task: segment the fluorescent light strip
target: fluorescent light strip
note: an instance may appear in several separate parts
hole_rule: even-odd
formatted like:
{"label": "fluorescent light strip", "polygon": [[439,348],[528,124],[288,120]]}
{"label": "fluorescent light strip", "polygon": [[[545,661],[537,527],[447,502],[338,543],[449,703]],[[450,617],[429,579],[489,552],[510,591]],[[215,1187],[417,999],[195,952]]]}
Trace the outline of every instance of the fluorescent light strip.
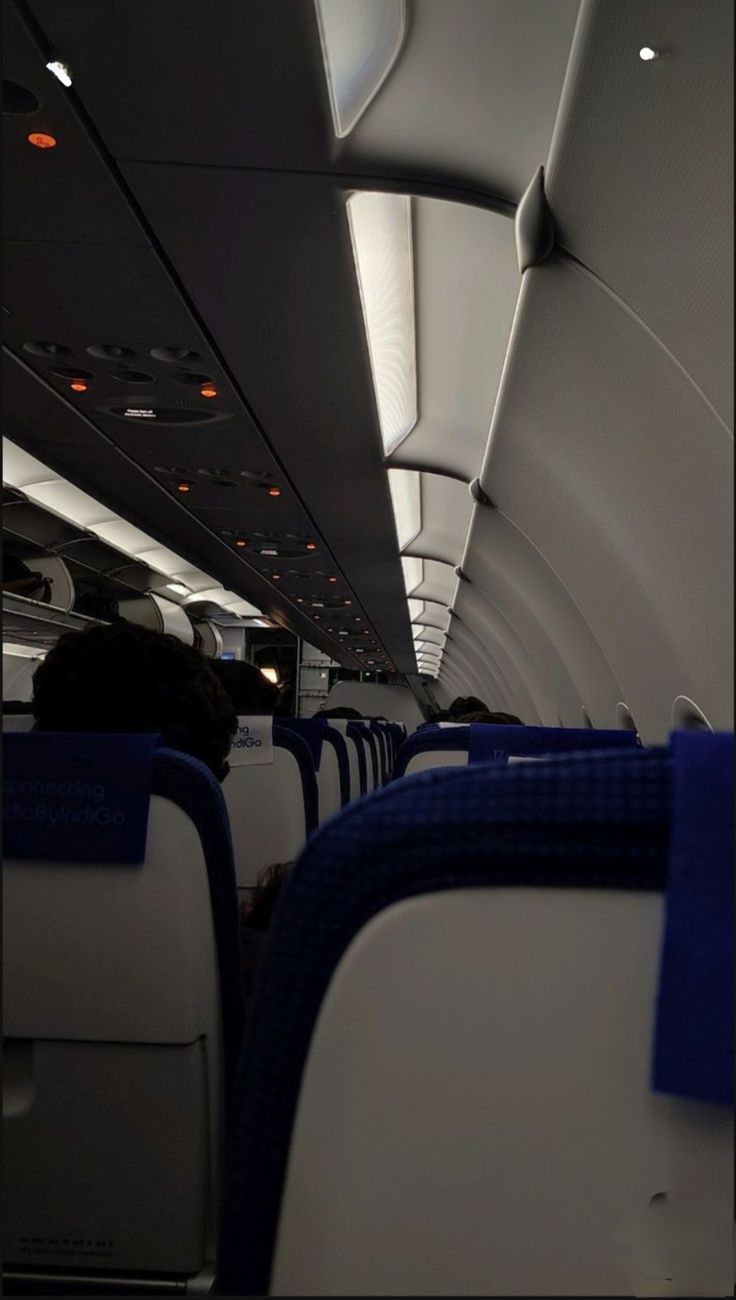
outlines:
{"label": "fluorescent light strip", "polygon": [[45,655],[47,651],[31,646],[8,642],[3,642],[2,650],[4,654],[33,659],[42,659]]}
{"label": "fluorescent light strip", "polygon": [[261,610],[232,592],[227,592],[209,576],[194,568],[186,561],[70,483],[6,438],[3,438],[3,483],[22,492],[31,501],[70,523],[91,533],[118,551],[172,580],[167,586],[186,596],[185,605],[198,600],[207,600],[238,616],[261,615]]}
{"label": "fluorescent light strip", "polygon": [[411,201],[408,196],[364,191],[349,196],[347,211],[363,313],[380,426],[385,453],[389,456],[417,423],[417,392],[411,213]]}
{"label": "fluorescent light strip", "polygon": [[407,596],[410,596],[422,584],[424,576],[423,561],[420,557],[414,557],[402,556],[401,561],[404,577],[405,587]]}
{"label": "fluorescent light strip", "polygon": [[395,62],[403,44],[406,28],[405,0],[315,0],[315,5],[335,135],[341,140],[350,133],[383,84]]}

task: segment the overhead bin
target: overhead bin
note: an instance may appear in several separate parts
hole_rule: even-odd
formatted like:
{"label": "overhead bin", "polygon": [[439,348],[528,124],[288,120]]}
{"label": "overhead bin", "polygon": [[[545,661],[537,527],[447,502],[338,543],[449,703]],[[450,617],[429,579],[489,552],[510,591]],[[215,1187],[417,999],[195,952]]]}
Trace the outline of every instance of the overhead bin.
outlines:
{"label": "overhead bin", "polygon": [[194,645],[195,635],[193,624],[181,608],[177,605],[153,593],[149,593],[141,597],[119,601],[119,614],[125,619],[154,631],[173,635],[188,645]]}

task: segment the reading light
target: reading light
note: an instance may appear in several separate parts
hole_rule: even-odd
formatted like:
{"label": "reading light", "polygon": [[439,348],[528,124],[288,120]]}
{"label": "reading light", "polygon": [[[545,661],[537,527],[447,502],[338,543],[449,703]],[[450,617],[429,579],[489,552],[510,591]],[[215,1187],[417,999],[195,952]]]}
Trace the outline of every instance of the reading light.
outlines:
{"label": "reading light", "polygon": [[653,61],[660,57],[660,52],[650,47],[646,46],[640,49],[639,54],[640,59],[646,62]]}
{"label": "reading light", "polygon": [[180,583],[173,582],[173,583],[166,583],[166,589],[171,591],[180,596],[188,596],[190,593],[187,587]]}
{"label": "reading light", "polygon": [[33,146],[42,150],[54,148],[57,143],[56,138],[49,134],[41,132],[32,132],[27,137],[28,142]]}
{"label": "reading light", "polygon": [[241,538],[237,538],[235,543],[236,547],[240,548],[244,548],[247,544],[245,540]]}
{"label": "reading light", "polygon": [[297,597],[296,602],[300,604],[304,603],[304,598],[301,597]]}
{"label": "reading light", "polygon": [[268,487],[268,495],[273,498],[280,497],[281,493],[281,489],[277,487]]}
{"label": "reading light", "polygon": [[338,580],[336,576],[328,576],[328,582],[332,583],[336,583]]}
{"label": "reading light", "polygon": [[278,581],[280,580],[282,575],[279,573],[272,573],[271,577],[273,581]]}
{"label": "reading light", "polygon": [[72,81],[68,65],[58,61],[51,61],[46,63],[46,68],[67,88],[72,85]]}
{"label": "reading light", "polygon": [[217,390],[213,386],[205,385],[200,389],[200,393],[202,397],[207,398],[213,398],[217,396]]}
{"label": "reading light", "polygon": [[192,489],[193,485],[192,482],[186,481],[182,481],[177,484],[177,492],[184,494],[189,493]]}
{"label": "reading light", "polygon": [[278,685],[279,681],[279,676],[276,668],[268,666],[270,667],[261,668],[260,671],[265,678],[274,685]]}
{"label": "reading light", "polygon": [[351,606],[353,602],[349,599],[345,599],[342,603],[346,606]]}
{"label": "reading light", "polygon": [[79,379],[71,381],[70,386],[71,390],[75,392],[82,393],[87,391],[88,386],[86,381]]}
{"label": "reading light", "polygon": [[317,545],[315,541],[310,541],[306,543],[305,548],[308,551],[313,551],[317,549]]}

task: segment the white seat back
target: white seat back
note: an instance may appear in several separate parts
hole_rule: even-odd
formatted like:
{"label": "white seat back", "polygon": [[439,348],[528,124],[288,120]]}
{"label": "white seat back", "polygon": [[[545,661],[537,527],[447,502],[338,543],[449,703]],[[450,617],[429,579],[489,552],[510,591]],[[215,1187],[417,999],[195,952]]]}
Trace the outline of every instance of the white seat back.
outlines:
{"label": "white seat back", "polygon": [[[307,838],[304,792],[300,766],[293,753],[277,744],[262,751],[237,751],[234,745],[229,756],[230,771],[222,786],[230,820],[238,890],[247,892],[254,887],[261,870],[275,863],[291,862],[296,859]],[[247,727],[260,733],[265,727],[271,735],[272,718],[239,718],[239,729]],[[265,760],[241,763],[245,757]]]}
{"label": "white seat back", "polygon": [[530,888],[458,890],[402,901],[381,913],[358,934],[335,973],[320,1011],[301,1087],[271,1281],[274,1295],[622,1295],[721,1296],[733,1288],[732,1227],[732,1118],[730,1110],[652,1093],[649,1078],[663,902],[661,893]]}
{"label": "white seat back", "polygon": [[170,799],[151,797],[145,862],[141,865],[6,860],[3,887],[4,1032],[7,1042],[3,1095],[6,1262],[14,1266],[193,1276],[215,1257],[222,1114],[221,1017],[217,957],[206,862],[199,835],[189,816]]}
{"label": "white seat back", "polygon": [[468,750],[447,750],[437,749],[422,751],[412,756],[407,764],[404,775],[408,776],[423,771],[438,767],[463,766],[468,764]]}
{"label": "white seat back", "polygon": [[2,728],[3,732],[27,732],[32,730],[34,725],[35,720],[32,714],[3,714],[2,721]]}

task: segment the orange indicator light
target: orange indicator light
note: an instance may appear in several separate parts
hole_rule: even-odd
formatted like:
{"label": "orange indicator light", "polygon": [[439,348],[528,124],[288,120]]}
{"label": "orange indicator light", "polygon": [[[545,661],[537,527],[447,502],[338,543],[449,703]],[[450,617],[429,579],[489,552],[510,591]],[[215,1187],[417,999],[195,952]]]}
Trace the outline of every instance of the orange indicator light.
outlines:
{"label": "orange indicator light", "polygon": [[191,491],[192,485],[190,482],[182,481],[177,484],[177,490],[181,493],[188,493]]}
{"label": "orange indicator light", "polygon": [[73,380],[70,385],[72,391],[80,393],[86,392],[88,386],[85,380]]}
{"label": "orange indicator light", "polygon": [[281,489],[274,487],[270,487],[268,490],[268,496],[275,498],[280,497],[281,493]]}
{"label": "orange indicator light", "polygon": [[200,392],[202,397],[209,398],[213,398],[217,396],[217,391],[215,387],[210,385],[206,385],[201,388]]}
{"label": "orange indicator light", "polygon": [[56,146],[57,142],[55,138],[50,134],[39,132],[32,132],[27,137],[29,143],[33,146],[40,149],[50,149]]}
{"label": "orange indicator light", "polygon": [[312,541],[306,543],[305,549],[308,551],[313,551],[317,549],[317,544]]}
{"label": "orange indicator light", "polygon": [[235,543],[237,547],[242,548],[246,547],[246,541],[243,539],[237,539]]}

